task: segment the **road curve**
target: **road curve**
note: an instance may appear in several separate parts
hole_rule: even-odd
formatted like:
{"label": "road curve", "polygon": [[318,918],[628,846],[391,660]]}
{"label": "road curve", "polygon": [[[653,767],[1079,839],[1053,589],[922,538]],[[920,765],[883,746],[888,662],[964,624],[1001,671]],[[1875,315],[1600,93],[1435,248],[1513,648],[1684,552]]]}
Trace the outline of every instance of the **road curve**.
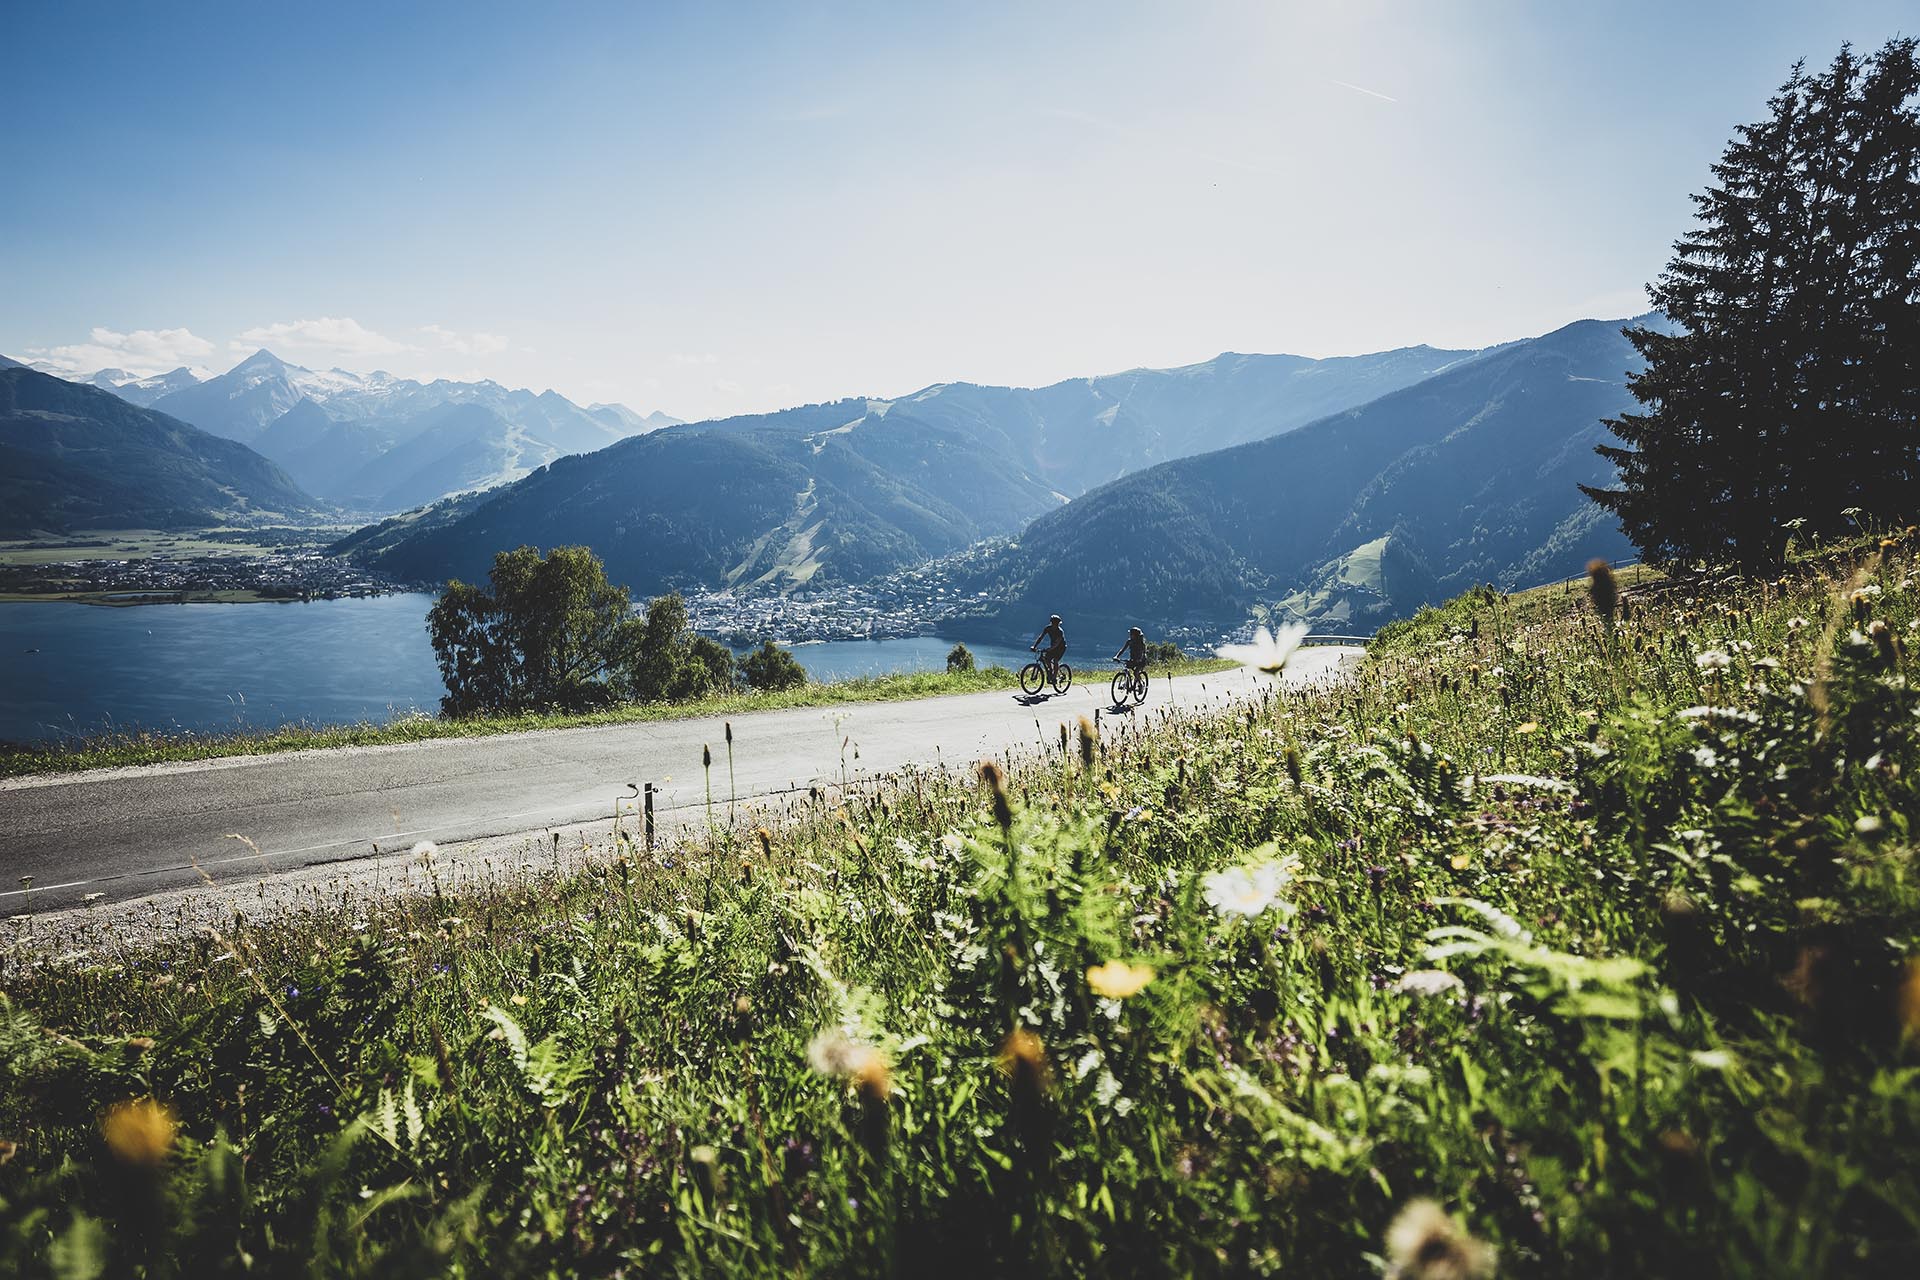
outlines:
{"label": "road curve", "polygon": [[[713,793],[724,805],[729,788],[722,718],[710,717],[383,746],[298,752],[0,781],[0,916],[138,898],[203,885],[202,873],[218,882],[246,881],[393,852],[425,839],[445,845],[605,821],[632,784],[655,782],[659,809],[669,814],[704,805],[701,747],[714,748]],[[1059,725],[1109,708],[1106,671],[1096,670],[1067,694],[1031,702],[1014,691],[734,715],[736,793],[742,800],[910,766],[967,765],[984,756],[1058,743]],[[1175,706],[1191,709],[1247,694],[1259,678],[1235,671],[1157,681],[1146,710]],[[1301,650],[1287,672],[1289,681],[1322,680],[1360,649],[1325,647]]]}

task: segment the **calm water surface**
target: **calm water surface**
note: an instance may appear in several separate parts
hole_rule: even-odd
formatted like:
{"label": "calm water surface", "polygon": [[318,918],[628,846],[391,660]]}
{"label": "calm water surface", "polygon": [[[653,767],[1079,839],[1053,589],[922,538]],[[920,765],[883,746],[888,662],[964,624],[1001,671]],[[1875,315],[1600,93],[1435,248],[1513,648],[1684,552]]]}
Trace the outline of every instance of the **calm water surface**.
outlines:
{"label": "calm water surface", "polygon": [[[374,598],[282,604],[159,605],[112,608],[63,603],[0,603],[0,740],[34,741],[111,727],[204,731],[238,727],[268,728],[289,722],[339,723],[386,720],[414,709],[434,711],[443,691],[423,621],[434,597],[418,593]],[[951,641],[921,637],[886,641],[842,641],[799,645],[792,651],[811,676],[820,680],[943,667]],[[979,662],[1017,666],[1029,657],[1024,648],[974,645]]]}

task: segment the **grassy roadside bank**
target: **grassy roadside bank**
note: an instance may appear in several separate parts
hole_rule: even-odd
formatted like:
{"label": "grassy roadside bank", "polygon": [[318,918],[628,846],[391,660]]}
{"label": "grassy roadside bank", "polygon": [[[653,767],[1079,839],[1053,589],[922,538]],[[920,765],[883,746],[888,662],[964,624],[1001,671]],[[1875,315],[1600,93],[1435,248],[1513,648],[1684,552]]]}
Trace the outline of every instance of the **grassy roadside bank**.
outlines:
{"label": "grassy roadside bank", "polygon": [[764,831],[714,826],[654,855],[617,843],[576,876],[505,868],[493,888],[311,912],[264,929],[246,922],[150,949],[46,955],[19,922],[0,951],[0,1272],[32,1278],[79,1260],[199,1274],[302,1270],[315,1274],[1238,1274],[1379,1276],[1906,1275],[1920,1265],[1920,963],[1914,541],[1902,540],[1777,581],[1678,584],[1605,624],[1590,610],[1467,596],[1381,642],[1356,678],[1206,719],[1167,718],[1040,758],[815,799]]}
{"label": "grassy roadside bank", "polygon": [[[177,733],[139,731],[83,736],[50,745],[19,747],[0,745],[0,778],[135,765],[316,749],[393,744],[451,738],[469,738],[530,731],[611,725],[785,709],[897,701],[1017,688],[1015,674],[997,666],[964,673],[933,672],[903,673],[805,685],[777,693],[738,692],[684,702],[631,704],[588,713],[535,713],[454,719],[422,714],[379,724],[316,725],[294,724],[257,732]],[[1156,677],[1205,674],[1230,668],[1232,663],[1208,659],[1152,669]],[[1111,671],[1105,668],[1075,676],[1105,683]]]}

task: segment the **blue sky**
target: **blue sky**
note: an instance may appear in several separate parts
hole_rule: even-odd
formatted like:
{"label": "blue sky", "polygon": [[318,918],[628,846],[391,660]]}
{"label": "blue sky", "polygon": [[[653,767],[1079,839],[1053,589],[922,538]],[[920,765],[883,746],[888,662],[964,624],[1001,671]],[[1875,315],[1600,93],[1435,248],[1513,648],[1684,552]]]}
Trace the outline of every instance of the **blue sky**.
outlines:
{"label": "blue sky", "polygon": [[1594,3],[1413,0],[1404,3],[534,4],[101,4],[0,0],[0,109],[11,143],[0,213],[0,352],[87,368],[227,367],[260,344],[303,364],[497,380],[696,417],[963,380],[1029,385],[1130,367],[1187,363],[1227,350],[1339,354],[1411,344],[1482,345],[1587,317],[1635,313],[1732,127],[1755,118],[1796,57],[1824,63],[1846,39],[1870,49],[1920,17],[1905,3]]}

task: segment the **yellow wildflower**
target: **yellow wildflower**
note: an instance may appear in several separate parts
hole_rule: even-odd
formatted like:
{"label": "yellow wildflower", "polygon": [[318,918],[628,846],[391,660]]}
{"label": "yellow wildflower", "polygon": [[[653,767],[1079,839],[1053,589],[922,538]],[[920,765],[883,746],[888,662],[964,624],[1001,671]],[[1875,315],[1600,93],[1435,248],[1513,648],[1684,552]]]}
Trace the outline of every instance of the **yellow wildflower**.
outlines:
{"label": "yellow wildflower", "polygon": [[119,1103],[108,1109],[101,1121],[102,1133],[108,1147],[119,1160],[130,1165],[157,1166],[165,1161],[174,1142],[176,1125],[172,1110],[151,1098],[142,1098]]}
{"label": "yellow wildflower", "polygon": [[1086,972],[1088,985],[1097,995],[1117,999],[1124,999],[1137,994],[1155,978],[1155,970],[1149,965],[1135,965],[1115,959],[1101,965],[1089,967]]}

